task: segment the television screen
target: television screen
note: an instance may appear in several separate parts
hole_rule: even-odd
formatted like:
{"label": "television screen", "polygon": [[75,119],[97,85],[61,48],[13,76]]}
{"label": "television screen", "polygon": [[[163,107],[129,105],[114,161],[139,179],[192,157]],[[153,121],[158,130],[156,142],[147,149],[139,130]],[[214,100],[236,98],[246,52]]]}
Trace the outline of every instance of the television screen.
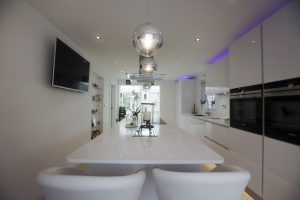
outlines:
{"label": "television screen", "polygon": [[89,85],[89,75],[90,63],[73,50],[63,42],[57,38],[55,50],[55,53],[52,78],[52,86],[71,90],[83,92],[87,92]]}

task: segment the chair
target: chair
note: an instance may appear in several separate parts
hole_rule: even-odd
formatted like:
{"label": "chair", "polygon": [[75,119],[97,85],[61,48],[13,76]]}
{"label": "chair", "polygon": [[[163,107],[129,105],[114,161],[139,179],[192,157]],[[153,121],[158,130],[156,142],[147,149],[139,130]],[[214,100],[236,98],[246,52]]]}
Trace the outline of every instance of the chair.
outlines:
{"label": "chair", "polygon": [[242,168],[235,166],[219,166],[209,172],[177,172],[162,170],[157,168],[153,170],[153,176],[156,190],[159,200],[241,200],[244,190],[250,178],[250,173]]}
{"label": "chair", "polygon": [[40,172],[37,178],[37,181],[42,191],[45,200],[110,200],[108,199],[117,200],[138,200],[143,186],[144,181],[146,176],[144,171],[140,171],[136,173],[131,175],[121,176],[90,176],[85,174],[80,170],[76,168],[71,168],[53,167]]}

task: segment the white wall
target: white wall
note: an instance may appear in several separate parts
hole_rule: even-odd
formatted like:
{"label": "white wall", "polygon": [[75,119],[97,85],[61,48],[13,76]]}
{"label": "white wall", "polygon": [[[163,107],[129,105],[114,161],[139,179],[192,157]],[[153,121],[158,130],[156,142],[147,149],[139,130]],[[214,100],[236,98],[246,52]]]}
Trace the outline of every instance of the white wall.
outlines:
{"label": "white wall", "polygon": [[182,113],[180,114],[190,114],[192,113],[194,109],[194,104],[196,107],[196,88],[197,80],[195,79],[185,79],[179,81],[178,84],[181,84],[182,90],[181,88],[181,93],[182,103],[181,101]]}
{"label": "white wall", "polygon": [[170,124],[175,125],[176,123],[176,85],[174,81],[161,81],[160,86],[160,118],[164,120],[167,124]]}
{"label": "white wall", "polygon": [[[84,143],[90,139],[91,99],[91,93],[79,93],[50,87],[51,68],[55,38],[59,37],[91,62],[91,67],[94,71],[97,65],[75,44],[25,2],[18,0],[0,0],[0,95],[0,156],[1,160],[0,171],[0,199],[7,200],[28,200],[35,199],[38,193],[37,186],[35,180],[37,173],[42,169],[52,166],[64,165],[66,156]],[[106,86],[104,102],[108,102],[108,90]],[[110,119],[106,117],[109,112],[104,108],[105,123]],[[105,76],[101,70],[97,69],[99,75]],[[105,84],[109,84],[109,80],[105,80]]]}

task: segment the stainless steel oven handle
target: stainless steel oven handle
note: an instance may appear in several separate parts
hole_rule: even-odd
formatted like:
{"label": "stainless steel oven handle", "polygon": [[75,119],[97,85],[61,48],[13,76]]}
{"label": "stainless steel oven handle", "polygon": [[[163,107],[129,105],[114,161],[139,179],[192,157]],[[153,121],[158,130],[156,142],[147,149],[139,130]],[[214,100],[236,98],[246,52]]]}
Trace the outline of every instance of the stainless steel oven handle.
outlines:
{"label": "stainless steel oven handle", "polygon": [[288,133],[288,136],[293,137],[297,137],[297,135],[293,133]]}
{"label": "stainless steel oven handle", "polygon": [[260,98],[263,96],[260,94],[245,94],[243,95],[232,95],[231,94],[230,99],[236,99],[251,98]]}
{"label": "stainless steel oven handle", "polygon": [[300,85],[289,84],[288,86],[283,87],[269,88],[265,88],[264,91],[267,92],[276,92],[287,91],[300,90]]}
{"label": "stainless steel oven handle", "polygon": [[300,94],[300,90],[286,90],[284,91],[275,91],[271,92],[269,91],[264,93],[264,96],[267,97],[285,96],[299,96]]}

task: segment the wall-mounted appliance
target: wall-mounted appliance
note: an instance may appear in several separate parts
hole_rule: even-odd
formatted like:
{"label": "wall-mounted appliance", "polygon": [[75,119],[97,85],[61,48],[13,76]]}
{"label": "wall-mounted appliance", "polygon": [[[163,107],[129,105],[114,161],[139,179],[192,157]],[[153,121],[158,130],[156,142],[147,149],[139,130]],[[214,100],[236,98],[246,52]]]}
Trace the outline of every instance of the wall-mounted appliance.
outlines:
{"label": "wall-mounted appliance", "polygon": [[262,135],[262,85],[260,84],[258,85],[250,86],[246,87],[231,89],[230,92],[230,127],[236,128],[257,134]]}
{"label": "wall-mounted appliance", "polygon": [[89,83],[90,63],[67,45],[57,38],[56,43],[54,56],[54,60],[52,78],[52,86],[65,89],[82,92],[88,92]]}
{"label": "wall-mounted appliance", "polygon": [[294,144],[300,145],[300,78],[286,80],[269,83],[264,85],[265,109],[265,136],[275,139]]}

